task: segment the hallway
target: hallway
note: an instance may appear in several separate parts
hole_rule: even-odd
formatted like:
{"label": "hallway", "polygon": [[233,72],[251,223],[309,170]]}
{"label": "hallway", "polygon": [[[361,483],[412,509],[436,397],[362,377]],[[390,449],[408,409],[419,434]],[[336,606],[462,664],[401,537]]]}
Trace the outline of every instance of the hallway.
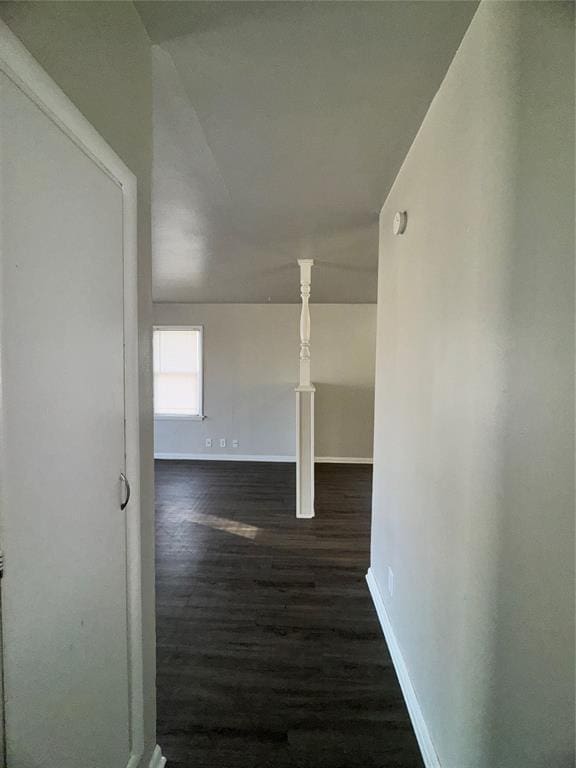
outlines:
{"label": "hallway", "polygon": [[294,465],[278,463],[156,461],[157,530],[158,740],[172,768],[420,768],[422,764],[405,706],[364,580],[369,560],[371,467],[361,465],[317,464],[315,520],[297,522],[293,511]]}

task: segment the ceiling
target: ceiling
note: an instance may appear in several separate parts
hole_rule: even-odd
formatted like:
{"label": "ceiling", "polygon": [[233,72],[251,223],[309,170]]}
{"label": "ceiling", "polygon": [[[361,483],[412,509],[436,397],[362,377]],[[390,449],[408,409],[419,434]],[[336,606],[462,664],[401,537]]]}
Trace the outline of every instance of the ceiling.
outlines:
{"label": "ceiling", "polygon": [[374,302],[376,298],[378,213],[475,10],[477,2],[393,1],[373,2],[179,2],[146,0],[135,4],[154,44],[153,268],[155,300],[177,302],[299,302],[298,258],[313,258],[312,300],[316,302]]}

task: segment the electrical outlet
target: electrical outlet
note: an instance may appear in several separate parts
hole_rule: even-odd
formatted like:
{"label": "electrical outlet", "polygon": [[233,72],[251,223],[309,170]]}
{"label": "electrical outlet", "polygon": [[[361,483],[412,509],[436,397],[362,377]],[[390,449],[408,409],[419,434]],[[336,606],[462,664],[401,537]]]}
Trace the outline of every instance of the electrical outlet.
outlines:
{"label": "electrical outlet", "polygon": [[234,439],[232,442],[232,448],[239,448],[239,441],[238,439]]}
{"label": "electrical outlet", "polygon": [[205,447],[207,448],[211,448],[212,446],[212,439],[210,438],[206,438],[205,441]]}
{"label": "electrical outlet", "polygon": [[389,566],[388,568],[388,590],[390,597],[392,597],[394,593],[394,574],[391,568]]}
{"label": "electrical outlet", "polygon": [[221,438],[219,442],[219,444],[221,448],[225,448],[226,446],[226,440],[225,438]]}

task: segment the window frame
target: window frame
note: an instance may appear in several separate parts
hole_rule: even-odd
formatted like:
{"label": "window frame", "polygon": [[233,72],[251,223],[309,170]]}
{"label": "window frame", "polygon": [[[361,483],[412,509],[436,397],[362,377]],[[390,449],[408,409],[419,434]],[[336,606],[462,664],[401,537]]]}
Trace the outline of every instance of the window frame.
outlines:
{"label": "window frame", "polygon": [[[206,418],[204,410],[204,325],[163,325],[155,324],[153,327],[153,333],[156,331],[197,331],[199,334],[199,356],[200,360],[198,381],[199,383],[199,414],[156,414],[154,400],[154,420],[161,420],[196,421],[202,421]],[[154,364],[154,354],[153,357],[153,378],[155,377]]]}

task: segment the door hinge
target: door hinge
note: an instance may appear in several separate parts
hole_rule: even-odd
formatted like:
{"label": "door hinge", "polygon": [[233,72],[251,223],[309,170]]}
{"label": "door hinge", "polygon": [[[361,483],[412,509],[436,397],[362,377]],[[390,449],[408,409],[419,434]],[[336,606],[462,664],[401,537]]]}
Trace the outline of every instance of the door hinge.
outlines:
{"label": "door hinge", "polygon": [[4,574],[5,560],[4,553],[1,549],[0,551],[0,579]]}

